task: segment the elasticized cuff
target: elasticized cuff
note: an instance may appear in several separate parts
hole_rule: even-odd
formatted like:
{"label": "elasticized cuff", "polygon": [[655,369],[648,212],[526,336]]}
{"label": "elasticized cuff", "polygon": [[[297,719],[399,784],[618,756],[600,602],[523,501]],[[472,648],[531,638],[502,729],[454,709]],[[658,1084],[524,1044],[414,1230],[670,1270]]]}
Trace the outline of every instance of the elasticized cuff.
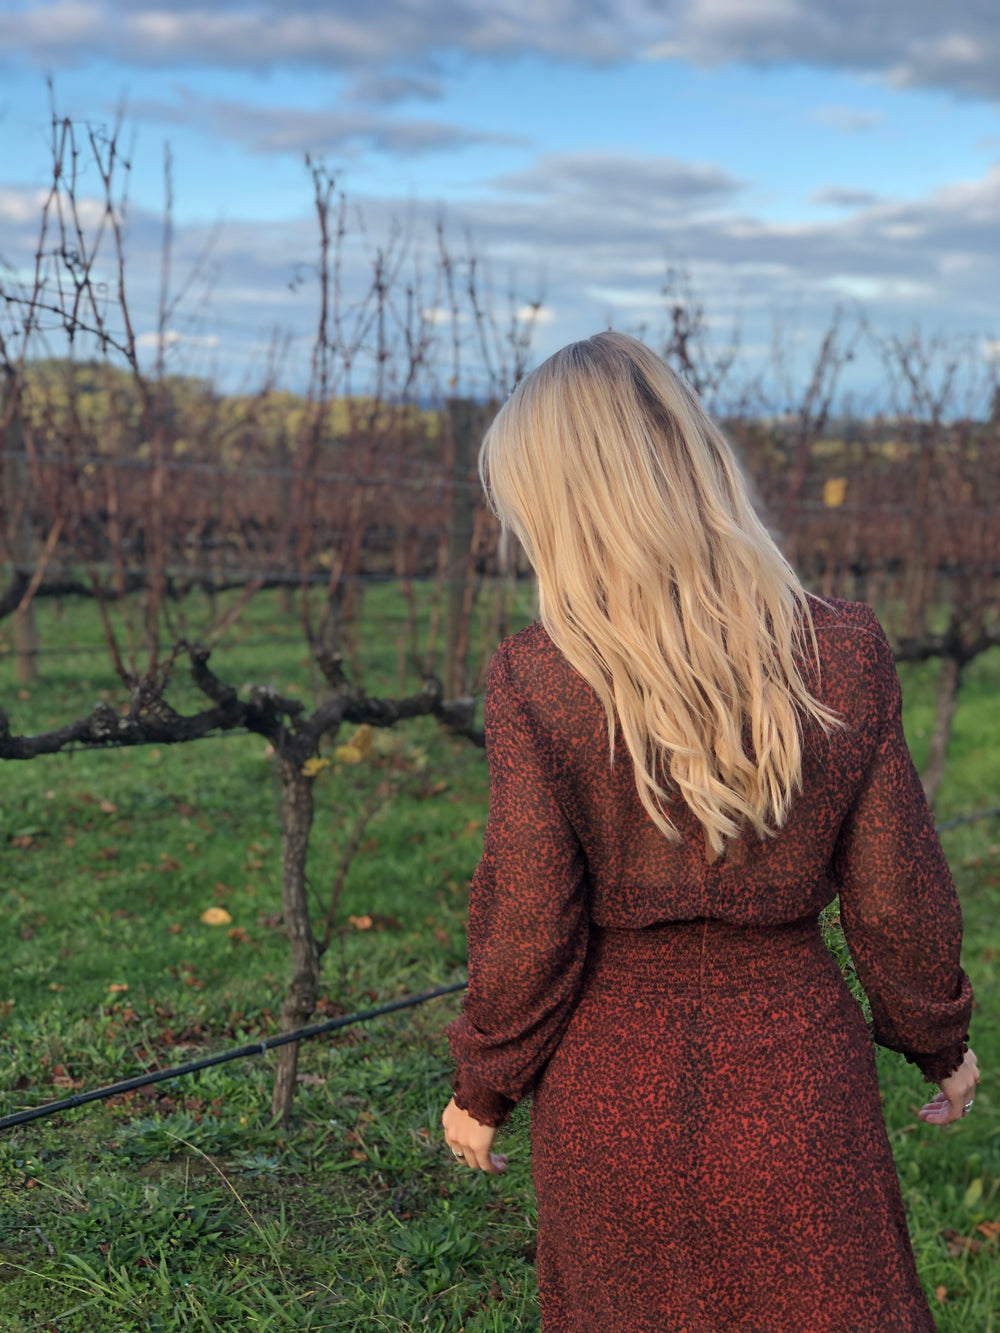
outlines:
{"label": "elasticized cuff", "polygon": [[968,1050],[968,1045],[962,1041],[930,1054],[905,1051],[904,1054],[907,1060],[917,1065],[927,1082],[938,1084],[944,1079],[955,1073],[962,1063],[964,1056]]}
{"label": "elasticized cuff", "polygon": [[504,1124],[516,1104],[513,1100],[494,1090],[481,1086],[476,1086],[463,1079],[462,1071],[457,1071],[453,1079],[453,1087],[455,1102],[459,1109],[464,1110],[480,1124],[495,1127],[499,1127]]}

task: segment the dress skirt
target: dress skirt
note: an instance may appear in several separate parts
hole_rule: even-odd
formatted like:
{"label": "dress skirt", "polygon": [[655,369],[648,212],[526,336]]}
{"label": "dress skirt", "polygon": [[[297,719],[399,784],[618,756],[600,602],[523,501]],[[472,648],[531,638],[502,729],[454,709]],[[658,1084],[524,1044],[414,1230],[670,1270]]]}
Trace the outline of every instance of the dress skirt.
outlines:
{"label": "dress skirt", "polygon": [[638,930],[594,931],[580,1002],[536,1089],[532,1108],[532,1159],[539,1211],[538,1268],[544,1333],[933,1333],[935,1326],[917,1278],[898,1183],[883,1120],[871,1041],[864,1019],[822,939],[816,918],[784,925],[748,928],[711,920],[675,923]]}

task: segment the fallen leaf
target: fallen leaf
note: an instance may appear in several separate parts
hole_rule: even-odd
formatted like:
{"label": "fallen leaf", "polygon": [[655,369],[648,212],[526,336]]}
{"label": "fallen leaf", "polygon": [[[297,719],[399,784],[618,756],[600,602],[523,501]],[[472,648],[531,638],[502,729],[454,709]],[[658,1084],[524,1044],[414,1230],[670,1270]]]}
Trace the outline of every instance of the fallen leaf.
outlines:
{"label": "fallen leaf", "polygon": [[296,1079],[297,1082],[315,1086],[325,1085],[326,1079],[318,1075],[309,1073],[297,1074]]}
{"label": "fallen leaf", "polygon": [[311,777],[317,776],[321,771],[330,766],[330,760],[319,756],[306,760],[301,767],[301,771],[304,776]]}
{"label": "fallen leaf", "polygon": [[245,929],[241,927],[233,927],[228,932],[228,937],[236,943],[240,943],[249,944],[251,941]]}
{"label": "fallen leaf", "polygon": [[979,1253],[986,1251],[985,1243],[972,1237],[965,1236],[953,1229],[949,1228],[944,1230],[940,1233],[941,1237],[945,1242],[947,1251],[950,1257],[957,1258],[966,1252]]}
{"label": "fallen leaf", "polygon": [[111,814],[116,813],[118,808],[115,803],[107,799],[101,799],[99,802],[99,807],[101,811],[107,814]]}
{"label": "fallen leaf", "polygon": [[52,982],[49,986],[50,991],[57,992],[62,992],[66,990],[66,986],[62,984]]}
{"label": "fallen leaf", "polygon": [[110,983],[107,990],[111,993],[123,993],[128,991],[129,987],[128,983]]}
{"label": "fallen leaf", "polygon": [[178,923],[172,923],[167,928],[167,933],[174,934],[179,934],[183,928],[182,924]]}
{"label": "fallen leaf", "polygon": [[28,834],[11,838],[11,846],[17,848],[25,849],[29,848],[33,845],[35,840],[32,835]]}
{"label": "fallen leaf", "polygon": [[205,924],[214,926],[217,925],[229,925],[232,921],[232,917],[224,908],[218,907],[209,907],[202,912],[200,916],[200,921]]}
{"label": "fallen leaf", "polygon": [[947,1289],[945,1285],[940,1285],[935,1288],[935,1298],[940,1303],[945,1303],[947,1296]]}
{"label": "fallen leaf", "polygon": [[988,1240],[994,1239],[1000,1236],[1000,1221],[988,1221],[978,1225],[976,1229]]}
{"label": "fallen leaf", "polygon": [[373,920],[370,915],[366,914],[360,916],[350,915],[348,918],[349,923],[359,930],[367,930],[372,928],[373,924]]}
{"label": "fallen leaf", "polygon": [[70,1075],[54,1075],[51,1081],[54,1086],[66,1089],[78,1089],[84,1087],[84,1080],[80,1079],[73,1079]]}

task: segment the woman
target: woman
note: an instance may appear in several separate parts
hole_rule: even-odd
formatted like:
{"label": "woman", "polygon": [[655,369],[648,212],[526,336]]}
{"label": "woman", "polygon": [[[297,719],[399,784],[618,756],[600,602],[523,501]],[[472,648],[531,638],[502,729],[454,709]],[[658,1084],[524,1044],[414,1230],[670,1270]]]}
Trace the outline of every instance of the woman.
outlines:
{"label": "woman", "polygon": [[469,988],[462,1015],[449,1030],[457,1077],[442,1123],[456,1160],[497,1173],[506,1160],[490,1151],[495,1131],[519,1099],[532,1092],[532,1165],[539,1206],[538,1271],[545,1333],[923,1333],[934,1328],[916,1273],[882,1116],[869,1031],[821,937],[816,914],[836,896],[853,958],[871,1004],[875,1041],[905,1053],[941,1091],[918,1113],[925,1122],[944,1125],[970,1110],[978,1071],[965,1042],[972,996],[959,962],[961,923],[955,892],[903,738],[894,657],[873,613],[865,605],[808,598],[751,508],[730,450],[689,389],[641,343],[611,332],[564,348],[524,380],[498,415],[484,442],[480,471],[497,514],[522,542],[538,575],[541,621],[502,643],[491,666],[486,699],[491,796],[483,858],[473,884],[469,924]]}

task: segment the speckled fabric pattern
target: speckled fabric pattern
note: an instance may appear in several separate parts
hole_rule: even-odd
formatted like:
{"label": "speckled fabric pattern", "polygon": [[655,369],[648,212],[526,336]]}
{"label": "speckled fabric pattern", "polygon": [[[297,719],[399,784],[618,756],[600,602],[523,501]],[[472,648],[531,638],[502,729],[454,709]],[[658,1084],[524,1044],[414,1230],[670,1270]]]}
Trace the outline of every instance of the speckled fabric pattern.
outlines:
{"label": "speckled fabric pattern", "polygon": [[767,842],[741,837],[720,862],[708,863],[700,827],[680,800],[670,808],[682,841],[663,839],[641,808],[624,745],[609,768],[605,717],[594,695],[536,624],[503,643],[495,656],[486,693],[491,802],[482,861],[474,879],[469,920],[470,985],[462,1016],[450,1027],[457,1101],[482,1123],[500,1124],[518,1100],[532,1092],[532,1156],[539,1203],[539,1273],[544,1333],[920,1333],[935,1328],[917,1281],[881,1113],[869,1033],[818,933],[816,913],[839,892],[847,941],[872,1007],[875,1040],[908,1054],[930,1078],[941,1077],[960,1063],[972,1003],[968,982],[959,966],[961,926],[957,899],[902,735],[899,688],[889,645],[869,607],[832,601],[814,605],[821,669],[815,688],[848,724],[831,735],[807,733],[802,788],[784,828]]}

